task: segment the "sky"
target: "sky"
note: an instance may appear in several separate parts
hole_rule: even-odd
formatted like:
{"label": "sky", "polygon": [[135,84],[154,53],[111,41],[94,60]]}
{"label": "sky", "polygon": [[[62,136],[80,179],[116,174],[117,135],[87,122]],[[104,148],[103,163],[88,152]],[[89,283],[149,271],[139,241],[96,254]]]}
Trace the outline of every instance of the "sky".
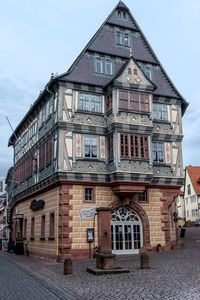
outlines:
{"label": "sky", "polygon": [[[65,72],[70,66],[113,9],[118,2],[117,0],[76,0],[72,1],[64,0],[45,0],[41,1],[37,0],[31,1],[27,0],[7,1],[0,0],[0,126],[0,179],[5,179],[8,168],[13,164],[13,152],[12,147],[7,147],[9,138],[12,132],[6,119],[6,115],[15,129],[50,78],[52,72],[60,74]],[[183,146],[183,160],[184,166],[191,165],[195,166],[200,165],[199,155],[200,151],[200,99],[198,99],[200,61],[199,57],[200,41],[199,37],[200,27],[200,0],[142,0],[138,1],[130,0],[123,1],[129,8],[167,73],[181,94],[190,104],[183,118],[183,129],[184,133]]]}

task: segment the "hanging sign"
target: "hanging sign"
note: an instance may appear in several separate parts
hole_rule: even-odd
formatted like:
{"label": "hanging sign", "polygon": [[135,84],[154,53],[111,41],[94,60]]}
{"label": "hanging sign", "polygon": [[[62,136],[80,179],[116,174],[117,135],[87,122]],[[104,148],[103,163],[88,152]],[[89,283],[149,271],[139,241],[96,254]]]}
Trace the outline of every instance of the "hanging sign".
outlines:
{"label": "hanging sign", "polygon": [[95,206],[87,209],[81,209],[79,212],[79,214],[81,222],[85,219],[88,218],[93,218],[96,214],[97,213],[96,210],[97,207]]}

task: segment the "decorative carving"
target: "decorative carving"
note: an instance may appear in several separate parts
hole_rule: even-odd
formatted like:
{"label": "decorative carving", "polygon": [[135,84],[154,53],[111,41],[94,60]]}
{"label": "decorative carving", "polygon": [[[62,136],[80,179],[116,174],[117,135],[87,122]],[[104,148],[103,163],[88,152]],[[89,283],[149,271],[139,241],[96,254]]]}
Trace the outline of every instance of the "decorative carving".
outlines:
{"label": "decorative carving", "polygon": [[79,171],[86,172],[107,172],[107,166],[105,162],[101,161],[89,161],[77,160],[74,165],[73,168]]}
{"label": "decorative carving", "polygon": [[152,121],[150,117],[150,115],[143,114],[142,112],[140,113],[136,113],[128,111],[126,112],[119,112],[119,114],[115,116],[111,115],[108,116],[107,120],[107,124],[110,124],[114,122],[123,123],[133,125],[141,125],[152,126]]}
{"label": "decorative carving", "polygon": [[164,176],[168,175],[169,176],[173,176],[173,171],[170,166],[154,166],[153,169],[154,176]]}
{"label": "decorative carving", "polygon": [[71,122],[78,124],[82,124],[96,126],[106,126],[106,121],[104,117],[105,116],[94,115],[82,113],[75,113],[74,118],[71,119]]}
{"label": "decorative carving", "polygon": [[126,207],[121,207],[111,212],[111,221],[114,222],[132,222],[138,221],[139,223],[140,221],[138,217],[134,211]]}
{"label": "decorative carving", "polygon": [[126,160],[122,160],[119,164],[118,169],[122,171],[140,172],[143,173],[152,173],[153,171],[152,164],[151,166],[149,162],[140,161]]}
{"label": "decorative carving", "polygon": [[167,123],[158,123],[154,124],[154,126],[153,131],[157,133],[157,132],[162,133],[168,133],[173,134],[173,130],[171,126],[171,124]]}

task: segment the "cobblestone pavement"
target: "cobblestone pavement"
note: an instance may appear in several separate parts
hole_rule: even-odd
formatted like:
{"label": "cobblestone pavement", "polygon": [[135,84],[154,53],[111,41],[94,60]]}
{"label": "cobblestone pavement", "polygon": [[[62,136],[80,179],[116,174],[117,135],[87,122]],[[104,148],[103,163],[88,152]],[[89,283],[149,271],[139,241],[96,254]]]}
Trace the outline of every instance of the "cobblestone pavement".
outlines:
{"label": "cobblestone pavement", "polygon": [[[23,292],[21,299],[84,299],[90,300],[115,299],[119,300],[124,299],[128,300],[145,299],[189,299],[200,300],[200,227],[187,228],[185,236],[183,240],[184,246],[180,246],[177,250],[159,253],[153,253],[149,254],[151,268],[148,270],[140,270],[140,259],[139,255],[118,256],[116,262],[116,266],[128,268],[132,271],[128,274],[122,274],[95,276],[86,272],[86,268],[95,266],[94,259],[81,261],[73,262],[74,275],[68,276],[63,276],[63,264],[41,260],[34,257],[18,256],[14,254],[0,253],[0,265],[1,267],[3,258],[5,262],[0,270],[0,277],[2,278],[2,273],[7,273],[0,284],[0,299],[20,299],[16,297],[12,298],[15,293],[9,294],[14,287],[17,293]],[[21,281],[25,275],[26,281]],[[35,298],[31,298],[34,294]],[[2,286],[4,292],[2,293]],[[12,266],[9,265],[13,262]]]}

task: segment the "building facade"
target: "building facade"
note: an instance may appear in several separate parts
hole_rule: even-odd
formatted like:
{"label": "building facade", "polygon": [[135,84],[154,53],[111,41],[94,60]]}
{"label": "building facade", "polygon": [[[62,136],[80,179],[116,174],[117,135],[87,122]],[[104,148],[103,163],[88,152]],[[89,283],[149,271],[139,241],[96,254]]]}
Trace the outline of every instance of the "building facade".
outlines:
{"label": "building facade", "polygon": [[13,215],[12,238],[24,237],[27,241],[30,254],[42,256],[53,259],[62,260],[66,257],[79,258],[88,257],[87,228],[94,228],[95,236],[93,247],[97,245],[97,236],[98,224],[94,213],[96,207],[108,207],[112,209],[111,220],[112,244],[113,252],[119,254],[137,253],[142,250],[154,250],[159,242],[164,249],[170,249],[176,242],[176,226],[172,219],[175,208],[174,197],[183,183],[182,152],[182,117],[188,105],[170,80],[131,13],[124,3],[120,1],[66,73],[52,77],[33,105],[22,120],[9,140],[14,150],[14,159],[12,195],[9,200]]}
{"label": "building facade", "polygon": [[185,215],[186,221],[195,221],[195,220],[200,218],[200,171],[200,167],[194,166],[187,166],[185,172],[185,176],[184,195],[185,211]]}

